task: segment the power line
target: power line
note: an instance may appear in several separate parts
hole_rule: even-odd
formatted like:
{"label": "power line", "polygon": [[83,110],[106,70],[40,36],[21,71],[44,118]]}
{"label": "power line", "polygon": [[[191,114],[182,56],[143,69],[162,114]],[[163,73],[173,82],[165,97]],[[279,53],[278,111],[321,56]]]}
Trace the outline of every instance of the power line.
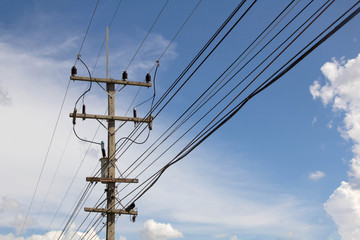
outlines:
{"label": "power line", "polygon": [[[319,41],[312,47],[306,52],[288,66],[288,67],[273,78],[268,80],[264,82],[254,91],[245,98],[242,101],[229,111],[225,113],[225,110],[233,103],[235,99],[232,101],[198,134],[193,139],[181,152],[166,165],[161,169],[145,181],[144,184],[147,183],[145,187],[140,191],[135,196],[130,202],[135,201],[142,197],[144,193],[152,187],[165,171],[169,167],[183,158],[192,151],[199,145],[208,137],[218,129],[226,122],[231,118],[253,97],[260,92],[266,88],[259,88],[264,86],[268,87],[282,76],[321,44],[329,37],[343,26],[346,22],[341,26],[339,27],[340,24],[336,27],[328,34]],[[306,28],[302,30],[300,34],[292,40],[290,44],[286,47],[259,73],[248,85],[248,86],[252,84],[284,51],[286,51],[289,46],[318,18],[316,17]],[[282,69],[300,53],[299,52],[281,68],[272,75],[272,78],[276,74]],[[358,8],[355,15],[354,14],[355,12],[351,14],[352,18],[359,12]],[[247,87],[245,87],[236,98],[245,91]],[[219,116],[221,119],[215,122],[215,121]],[[330,3],[323,11],[325,11],[327,7],[331,5]],[[224,112],[225,115],[221,117],[221,116]],[[303,50],[309,46],[308,44]],[[158,114],[161,112],[159,110]],[[172,100],[170,99],[168,102]]]}
{"label": "power line", "polygon": [[[200,138],[198,138],[197,142],[194,142],[194,145],[181,155],[178,155],[164,167],[155,174],[153,176],[151,184],[148,184],[148,187],[142,191],[142,193],[136,198],[131,200],[130,202],[133,202],[137,200],[156,183],[156,182],[167,168],[180,160],[188,154],[193,150],[218,129],[235,115],[249,100],[268,87],[272,84],[279,79],[301,61],[309,54],[324,42],[331,36],[347,23],[353,18],[360,12],[360,8],[358,8],[345,19],[335,27],[327,34],[311,47],[304,53],[289,65],[287,64],[294,59],[294,57],[285,64],[280,69],[261,85],[255,90],[250,94],[236,106],[226,115],[221,119],[210,129]],[[321,33],[295,56],[295,57],[305,50],[308,46],[314,42],[314,40],[318,38],[348,12],[350,9],[340,17],[330,26]],[[359,2],[354,5],[351,9],[355,7]],[[280,73],[278,72],[285,67]],[[150,178],[145,181],[146,183]],[[285,68],[286,64],[288,66]]]}
{"label": "power line", "polygon": [[[213,83],[196,99],[194,103],[192,103],[178,119],[155,141],[154,144],[166,134],[192,107],[223,77],[223,80],[218,83],[208,94],[188,115],[173,131],[169,134],[168,135],[152,152],[157,148],[169,137],[183,124],[197,111],[200,104],[207,98],[208,98],[208,99],[205,103],[217,93],[213,94],[209,99],[208,96],[221,84],[221,82],[236,68],[234,67],[224,78],[223,76],[240,58],[267,30],[284,12],[294,1],[292,1],[289,5],[285,7],[283,11],[262,31],[254,41],[242,52],[239,56]],[[124,173],[143,156],[143,154],[139,157],[139,158],[124,171]],[[141,163],[136,166],[127,176],[137,168]],[[144,153],[145,154],[153,145],[151,145]],[[268,34],[275,28],[273,28],[266,34]],[[254,49],[255,48],[252,48],[249,53],[251,53]],[[149,156],[148,154],[143,160],[142,162]],[[264,39],[265,38],[262,38],[259,43]],[[230,81],[228,81],[224,84],[226,84]],[[239,62],[236,66],[240,63],[241,62]],[[139,175],[136,176],[139,177]]]}

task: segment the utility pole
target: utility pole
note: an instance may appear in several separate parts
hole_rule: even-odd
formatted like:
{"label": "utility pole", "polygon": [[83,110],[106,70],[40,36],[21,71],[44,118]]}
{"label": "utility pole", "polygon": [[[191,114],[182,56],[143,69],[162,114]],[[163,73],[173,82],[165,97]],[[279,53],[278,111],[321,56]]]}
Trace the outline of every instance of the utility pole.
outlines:
{"label": "utility pole", "polygon": [[89,119],[107,120],[108,124],[107,128],[108,132],[108,153],[107,157],[103,156],[101,160],[101,167],[102,177],[87,177],[85,181],[94,182],[100,182],[107,185],[105,190],[107,193],[107,208],[91,208],[85,207],[85,212],[99,212],[107,215],[106,228],[106,240],[115,240],[115,215],[120,214],[137,215],[137,211],[132,210],[131,207],[126,209],[116,209],[116,182],[129,183],[138,183],[138,179],[116,178],[115,170],[115,166],[117,159],[115,158],[116,146],[115,147],[116,141],[115,121],[117,120],[121,121],[144,122],[149,124],[151,128],[153,117],[149,116],[148,118],[126,117],[115,116],[115,84],[130,85],[135,86],[150,87],[152,86],[151,82],[138,82],[128,81],[124,78],[127,74],[123,75],[123,80],[118,80],[109,78],[109,42],[108,44],[109,37],[108,26],[106,29],[106,78],[80,77],[73,73],[70,77],[71,80],[84,81],[89,81],[102,83],[106,83],[106,89],[108,97],[108,115],[98,115],[82,113],[83,114],[76,114],[78,112],[70,113],[70,117],[74,119],[78,118]]}

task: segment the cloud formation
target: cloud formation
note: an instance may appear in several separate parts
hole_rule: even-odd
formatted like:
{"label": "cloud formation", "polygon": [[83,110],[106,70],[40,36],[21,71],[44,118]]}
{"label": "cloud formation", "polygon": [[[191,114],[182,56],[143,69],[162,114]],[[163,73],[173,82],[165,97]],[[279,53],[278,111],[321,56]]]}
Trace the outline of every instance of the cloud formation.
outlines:
{"label": "cloud formation", "polygon": [[324,178],[326,174],[324,172],[320,171],[316,171],[314,172],[309,174],[309,178],[312,180],[319,180],[323,178],[323,176]]}
{"label": "cloud formation", "polygon": [[3,196],[1,200],[0,207],[0,213],[4,212],[5,211],[12,210],[10,211],[15,211],[19,209],[20,205],[15,199],[12,199],[6,196]]}
{"label": "cloud formation", "polygon": [[339,129],[343,138],[354,142],[352,150],[354,155],[350,162],[350,169],[348,173],[349,178],[348,182],[343,181],[340,186],[336,189],[324,205],[325,209],[329,215],[331,215],[338,227],[338,230],[343,240],[349,240],[358,239],[360,232],[360,139],[360,57],[360,53],[356,58],[345,61],[345,59],[341,59],[340,62],[334,59],[330,62],[325,63],[321,68],[322,72],[327,79],[325,84],[321,85],[319,81],[315,81],[310,87],[310,91],[314,99],[319,98],[325,106],[330,104],[334,112],[344,114],[343,124]]}
{"label": "cloud formation", "polygon": [[173,228],[170,224],[158,223],[151,219],[144,223],[144,225],[140,232],[140,234],[143,239],[150,240],[164,240],[176,238],[182,238],[183,234],[179,231]]}
{"label": "cloud formation", "polygon": [[[0,240],[49,240],[58,239],[61,233],[61,231],[49,231],[43,235],[37,234],[32,235],[27,237],[18,237],[11,233],[10,233],[6,235],[1,235],[0,233]],[[100,240],[93,228],[91,228],[87,234],[82,232],[74,232],[73,230],[69,232],[69,233],[62,237],[63,240],[69,240],[71,239],[76,240],[80,240],[84,235],[88,236],[84,238],[86,238],[96,240]],[[76,228],[73,224],[72,229]],[[120,240],[124,240],[121,238],[120,236]],[[127,238],[123,239],[126,240],[126,239]]]}

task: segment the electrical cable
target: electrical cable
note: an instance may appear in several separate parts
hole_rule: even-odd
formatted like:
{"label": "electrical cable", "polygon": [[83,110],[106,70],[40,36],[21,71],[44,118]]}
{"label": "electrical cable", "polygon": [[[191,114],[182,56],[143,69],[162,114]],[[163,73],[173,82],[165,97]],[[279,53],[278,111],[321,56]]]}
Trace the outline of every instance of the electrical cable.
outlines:
{"label": "electrical cable", "polygon": [[75,107],[74,107],[76,110],[76,107],[80,99],[84,97],[91,89],[92,85],[92,77],[89,69],[83,60],[79,57],[78,58],[83,64],[86,68],[88,72],[90,80],[88,81],[90,81],[89,86],[89,88],[81,95],[80,96],[77,100],[75,104]]}
{"label": "electrical cable", "polygon": [[256,77],[245,86],[242,91],[240,91],[232,101],[226,105],[226,107],[219,113],[216,116],[198,135],[200,135],[203,130],[205,129],[218,117],[238,98],[249,86],[255,82],[255,80],[259,78],[259,76],[263,74],[266,69],[274,63],[276,59],[280,56],[297,40],[299,36],[303,34],[315,21],[335,0],[333,0],[330,4],[323,9],[318,16],[317,16],[300,32],[284,49],[267,65],[264,69],[260,71],[260,73],[256,75]]}
{"label": "electrical cable", "polygon": [[[148,168],[150,166],[160,157],[163,155],[163,154],[161,155],[151,163],[150,163],[148,167],[141,172],[137,177],[136,175],[136,178]],[[186,134],[187,132],[181,136],[174,144]],[[165,153],[168,149],[169,151],[169,148],[173,146],[173,144],[164,152]],[[171,133],[168,135],[170,135],[177,129],[173,129],[175,130]],[[222,74],[223,75],[230,67]],[[144,160],[149,156],[149,155],[144,158]],[[200,119],[195,125],[200,121],[202,120]],[[214,107],[219,104],[218,102]],[[261,36],[260,34],[257,39]],[[223,98],[220,102],[225,99]],[[294,17],[295,19],[298,15]],[[309,5],[305,6],[305,9],[307,6]],[[302,12],[304,9],[301,10],[301,11]],[[235,62],[232,63],[232,64],[233,65]],[[192,129],[190,127],[190,129],[188,131]],[[268,28],[271,24],[267,27]],[[251,45],[247,48],[248,49]],[[243,54],[246,50],[242,53]],[[126,186],[122,189],[123,190]],[[286,9],[282,10],[285,11],[285,10]],[[281,32],[283,30],[282,28]],[[273,40],[272,38],[271,42]],[[239,59],[239,58],[240,57],[236,58]],[[232,79],[234,77],[233,75]],[[217,81],[219,79],[218,77]],[[160,145],[159,143],[158,147]],[[131,173],[132,172],[128,173],[131,174]],[[279,17],[281,14],[278,16]],[[253,42],[254,43],[256,40]],[[210,110],[211,111],[213,108]],[[125,173],[127,170],[124,172]],[[165,138],[164,140],[166,140]]]}
{"label": "electrical cable", "polygon": [[73,125],[73,131],[75,135],[79,140],[90,143],[100,145],[102,144],[99,142],[92,141],[84,139],[78,136],[78,135],[75,129],[75,125]]}
{"label": "electrical cable", "polygon": [[[222,121],[218,123],[215,127],[204,136],[191,148],[185,154],[173,161],[157,172],[157,178],[153,181],[151,185],[143,191],[141,195],[134,200],[132,200],[133,202],[137,200],[147,191],[154,185],[161,175],[167,168],[180,160],[188,154],[200,144],[207,138],[217,130],[225,123],[233,117],[250,99],[268,87],[280,78],[291,69],[301,61],[314,50],[324,42],[331,36],[340,29],[360,12],[360,8],[357,9],[345,19],[332,30],[322,38],[315,44],[304,53],[297,59],[276,76],[270,80],[267,81],[267,84],[256,90],[251,94],[247,97],[227,114],[227,116],[223,117]],[[352,8],[359,3],[358,1]],[[323,31],[317,38],[324,33]],[[300,51],[301,53],[307,46]],[[284,66],[288,64],[288,61]],[[155,174],[152,176],[156,176]],[[337,21],[341,18],[338,19]]]}

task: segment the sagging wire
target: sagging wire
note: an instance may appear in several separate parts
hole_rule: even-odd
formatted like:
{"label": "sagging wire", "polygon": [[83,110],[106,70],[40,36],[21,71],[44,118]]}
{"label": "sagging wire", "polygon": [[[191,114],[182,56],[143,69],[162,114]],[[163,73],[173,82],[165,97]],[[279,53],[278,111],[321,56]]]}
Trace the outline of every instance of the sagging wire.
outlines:
{"label": "sagging wire", "polygon": [[[159,65],[159,61],[156,61],[157,66],[156,67],[154,75],[153,84],[153,96],[146,100],[135,106],[134,109],[135,109],[140,106],[146,103],[152,99],[152,101],[150,111],[150,115],[151,115],[154,102],[154,101],[156,94],[156,76]],[[150,73],[149,73],[146,75],[150,77]],[[148,79],[147,81],[149,81]]]}
{"label": "sagging wire", "polygon": [[[89,88],[81,95],[80,96],[77,100],[75,104],[75,107],[74,107],[76,110],[76,107],[80,99],[85,97],[86,94],[91,90],[92,84],[92,77],[90,71],[88,67],[85,63],[81,58],[79,54],[78,56],[78,60],[81,61],[87,70],[89,75],[90,81]],[[84,99],[83,100],[84,102]]]}
{"label": "sagging wire", "polygon": [[122,141],[131,141],[133,143],[140,145],[145,143],[148,139],[150,135],[150,130],[151,132],[150,128],[149,128],[147,137],[141,142],[137,142],[134,140],[128,137],[124,137],[120,138],[117,142],[118,143]]}
{"label": "sagging wire", "polygon": [[[73,118],[73,131],[76,137],[80,140],[85,142],[92,143],[96,144],[101,145],[101,143],[88,140],[79,137],[75,129],[76,121],[77,108],[76,107],[81,98],[82,98],[83,105],[82,106],[82,111],[84,115],[86,114],[85,111],[86,110],[85,108],[84,99],[86,94],[91,90],[92,86],[92,78],[91,73],[88,67],[85,63],[81,58],[79,54],[78,56],[78,60],[84,65],[88,72],[90,80],[89,88],[81,95],[80,96],[77,100],[74,107]],[[82,119],[85,120],[85,117]],[[73,69],[72,72],[73,74]],[[73,68],[74,70],[74,67]]]}

